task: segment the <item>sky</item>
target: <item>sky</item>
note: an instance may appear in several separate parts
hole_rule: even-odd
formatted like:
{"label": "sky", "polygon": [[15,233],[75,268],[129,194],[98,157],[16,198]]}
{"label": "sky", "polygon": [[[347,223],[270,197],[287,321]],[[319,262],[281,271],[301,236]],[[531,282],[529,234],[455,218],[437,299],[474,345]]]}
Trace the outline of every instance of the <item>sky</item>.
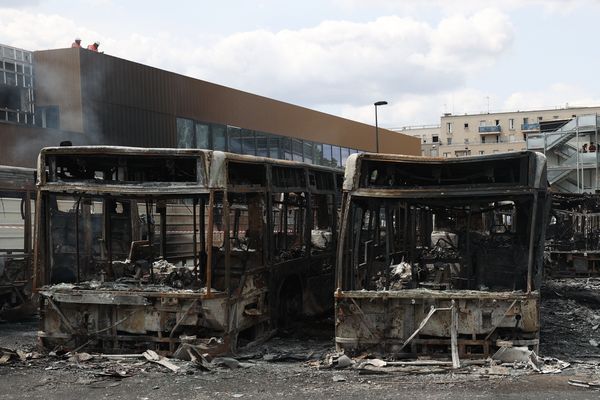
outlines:
{"label": "sky", "polygon": [[386,128],[438,124],[443,113],[455,114],[523,110],[572,106],[600,106],[600,67],[598,34],[594,31],[600,18],[600,0],[305,0],[301,2],[284,0],[159,1],[123,0],[0,0],[0,43],[32,50],[69,47],[76,35],[81,37],[85,46],[97,40],[105,53],[215,83],[370,124],[374,123],[374,102],[384,100],[390,104],[378,108],[379,125]]}

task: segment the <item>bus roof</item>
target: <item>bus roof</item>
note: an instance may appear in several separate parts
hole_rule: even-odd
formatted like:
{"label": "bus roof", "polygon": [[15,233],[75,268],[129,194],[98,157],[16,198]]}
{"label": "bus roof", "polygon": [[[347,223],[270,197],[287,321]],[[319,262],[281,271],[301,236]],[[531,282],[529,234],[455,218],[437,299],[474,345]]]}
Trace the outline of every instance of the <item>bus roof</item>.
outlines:
{"label": "bus roof", "polygon": [[448,158],[437,158],[388,154],[366,153],[351,154],[347,161],[343,189],[350,192],[373,189],[380,191],[424,191],[447,190],[453,188],[466,190],[475,188],[487,190],[504,187],[510,187],[514,189],[547,189],[546,170],[546,159],[544,155],[533,151],[520,151],[522,152],[500,153],[488,155]]}
{"label": "bus roof", "polygon": [[38,160],[38,185],[44,190],[62,190],[67,187],[82,183],[82,179],[69,181],[64,179],[60,181],[45,178],[49,159],[61,160],[68,165],[76,164],[75,168],[90,162],[89,168],[92,172],[97,168],[124,165],[129,161],[143,175],[154,175],[147,169],[172,169],[180,174],[155,173],[161,178],[142,180],[132,187],[131,182],[99,181],[89,177],[82,191],[91,192],[119,191],[125,194],[154,192],[160,194],[195,192],[217,188],[225,188],[229,179],[227,167],[231,163],[244,163],[258,165],[267,165],[294,168],[306,168],[310,170],[341,174],[343,172],[333,168],[292,161],[202,149],[148,148],[116,146],[66,146],[62,147],[48,147],[41,150]]}
{"label": "bus roof", "polygon": [[26,168],[10,166],[0,165],[0,189],[5,190],[34,190],[35,188],[34,178],[35,174],[35,170],[30,168]]}

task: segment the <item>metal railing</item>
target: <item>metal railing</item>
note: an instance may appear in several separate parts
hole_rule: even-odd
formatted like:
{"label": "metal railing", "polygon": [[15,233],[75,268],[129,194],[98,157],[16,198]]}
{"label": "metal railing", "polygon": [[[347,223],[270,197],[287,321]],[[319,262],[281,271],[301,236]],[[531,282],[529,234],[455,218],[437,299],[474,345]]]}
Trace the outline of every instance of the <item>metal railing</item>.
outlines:
{"label": "metal railing", "polygon": [[479,126],[478,130],[480,134],[481,133],[498,133],[502,131],[500,125],[496,125],[492,126]]}
{"label": "metal railing", "polygon": [[521,130],[524,131],[539,131],[540,127],[540,124],[538,123],[525,123],[521,124]]}
{"label": "metal railing", "polygon": [[35,122],[34,114],[26,112],[7,109],[0,109],[0,122],[9,122],[21,124],[33,125]]}
{"label": "metal railing", "polygon": [[400,127],[390,128],[388,129],[392,131],[400,132],[408,130],[432,129],[433,129],[442,127],[438,124],[426,124],[424,125],[412,125]]}

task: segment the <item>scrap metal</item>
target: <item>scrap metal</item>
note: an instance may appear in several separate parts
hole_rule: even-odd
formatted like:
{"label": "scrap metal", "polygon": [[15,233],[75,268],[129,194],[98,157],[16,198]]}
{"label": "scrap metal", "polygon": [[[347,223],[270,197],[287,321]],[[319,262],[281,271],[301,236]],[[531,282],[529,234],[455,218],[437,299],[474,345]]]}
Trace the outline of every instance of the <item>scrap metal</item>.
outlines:
{"label": "scrap metal", "polygon": [[35,197],[34,169],[5,166],[0,166],[0,317],[15,319],[21,318],[30,313],[25,310],[30,304],[32,264],[32,202]]}
{"label": "scrap metal", "polygon": [[600,194],[580,194],[554,193],[552,201],[552,209],[546,236],[545,256],[546,266],[549,275],[554,277],[585,276],[597,276],[600,272]]}

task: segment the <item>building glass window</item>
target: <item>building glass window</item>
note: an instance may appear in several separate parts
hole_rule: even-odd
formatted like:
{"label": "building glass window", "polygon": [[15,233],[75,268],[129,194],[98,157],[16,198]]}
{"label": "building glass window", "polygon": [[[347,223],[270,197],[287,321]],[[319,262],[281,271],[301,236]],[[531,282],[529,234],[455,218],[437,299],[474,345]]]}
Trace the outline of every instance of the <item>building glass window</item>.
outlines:
{"label": "building glass window", "polygon": [[[186,118],[176,118],[177,138],[177,148],[192,148],[209,149],[221,151],[290,160],[338,168],[346,166],[347,158],[352,154],[363,152],[359,150],[298,139],[226,125],[205,123]],[[37,107],[36,124],[42,126],[42,116],[49,120],[48,127],[58,127],[58,107]],[[439,142],[439,138],[436,134],[434,141]],[[448,144],[452,143],[452,139],[448,139]]]}
{"label": "building glass window", "polygon": [[240,140],[242,144],[242,154],[252,155],[256,155],[256,147],[254,131],[246,129],[240,129]]}
{"label": "building glass window", "polygon": [[324,144],[322,145],[323,157],[323,161],[322,165],[328,166],[332,166],[333,165],[332,160],[332,155],[331,148],[332,146],[328,144]]}
{"label": "building glass window", "polygon": [[240,133],[241,129],[237,127],[227,126],[228,150],[230,152],[241,154],[242,152],[242,146]]}
{"label": "building glass window", "polygon": [[315,142],[314,147],[314,164],[321,165],[323,165],[323,145]]}
{"label": "building glass window", "polygon": [[340,147],[336,146],[332,146],[332,157],[331,162],[332,160],[332,166],[342,167],[341,157],[341,154]]}
{"label": "building glass window", "polygon": [[350,154],[350,150],[347,148],[341,148],[341,154],[342,166],[345,167],[347,159]]}
{"label": "building glass window", "polygon": [[447,144],[450,145],[452,144],[452,138],[447,138]]}
{"label": "building glass window", "polygon": [[212,144],[213,151],[214,150],[227,151],[226,128],[224,125],[211,124]]}
{"label": "building glass window", "polygon": [[514,126],[514,119],[510,118],[512,119],[509,119],[509,130],[513,130],[515,129]]}
{"label": "building glass window", "polygon": [[[36,124],[44,128],[50,128],[59,129],[59,106],[46,106],[44,107],[38,107],[36,110],[37,117]],[[9,113],[9,116],[13,113]],[[0,107],[2,106],[0,102]]]}
{"label": "building glass window", "polygon": [[210,125],[201,123],[196,123],[195,128],[195,147],[202,149],[210,149]]}
{"label": "building glass window", "polygon": [[280,138],[276,136],[272,136],[268,138],[269,146],[269,157],[278,159],[282,159],[283,158],[283,154],[281,150],[280,143]]}
{"label": "building glass window", "polygon": [[439,142],[439,137],[437,135],[433,135],[432,138],[432,142],[435,143]]}
{"label": "building glass window", "polygon": [[5,75],[5,81],[7,85],[12,86],[16,86],[16,81],[15,74],[10,72],[6,72]]}
{"label": "building glass window", "polygon": [[469,125],[468,123],[464,123],[464,128],[467,129],[468,129]]}
{"label": "building glass window", "polygon": [[451,122],[449,122],[445,125],[447,125],[447,133],[451,134],[453,129],[453,123]]}
{"label": "building glass window", "polygon": [[[256,155],[259,156],[264,157],[268,157],[270,156],[269,151],[268,140],[269,142],[269,135],[263,132],[255,132],[256,138]],[[278,157],[273,157],[276,158]]]}
{"label": "building glass window", "polygon": [[291,143],[291,139],[286,137],[281,137],[280,140],[281,149],[283,150],[283,154],[282,158],[286,160],[292,160]]}
{"label": "building glass window", "polygon": [[293,155],[292,160],[295,161],[303,161],[303,144],[302,140],[298,139],[292,139],[292,151]]}
{"label": "building glass window", "polygon": [[303,147],[304,151],[303,152],[304,162],[309,163],[313,163],[314,156],[313,143],[309,141],[304,141]]}
{"label": "building glass window", "polygon": [[177,148],[193,148],[194,132],[194,124],[193,120],[189,119],[181,118],[176,118],[177,130]]}

